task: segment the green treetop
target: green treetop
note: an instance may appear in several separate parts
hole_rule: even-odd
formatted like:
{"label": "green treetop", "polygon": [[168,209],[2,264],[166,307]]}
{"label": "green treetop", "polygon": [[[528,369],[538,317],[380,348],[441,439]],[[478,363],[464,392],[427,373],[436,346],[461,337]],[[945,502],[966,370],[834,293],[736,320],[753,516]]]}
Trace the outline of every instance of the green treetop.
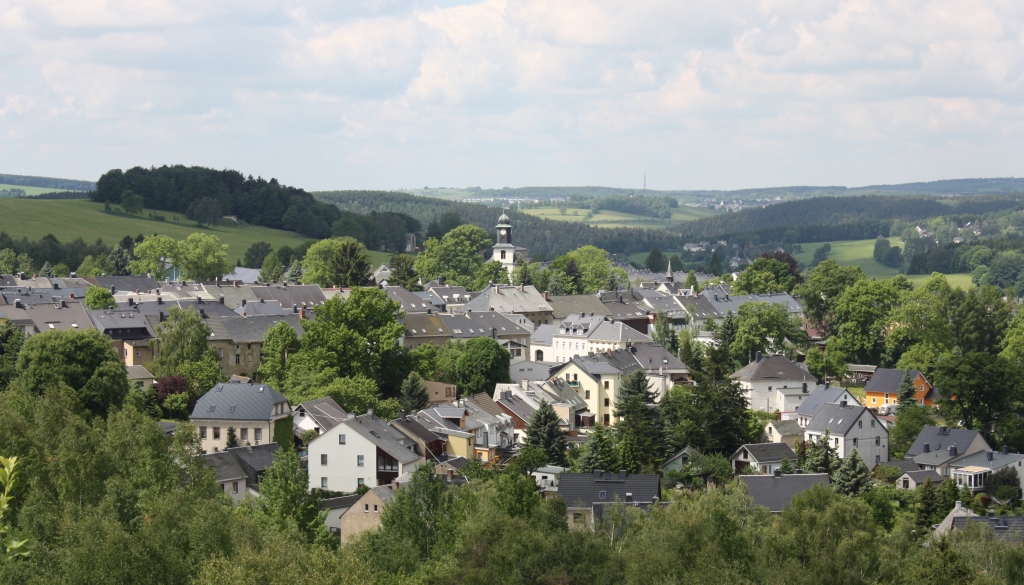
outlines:
{"label": "green treetop", "polygon": [[563,432],[559,425],[559,418],[550,404],[542,400],[537,410],[532,414],[527,427],[525,445],[542,449],[546,455],[547,463],[552,465],[563,466],[567,465],[566,455],[567,443]]}

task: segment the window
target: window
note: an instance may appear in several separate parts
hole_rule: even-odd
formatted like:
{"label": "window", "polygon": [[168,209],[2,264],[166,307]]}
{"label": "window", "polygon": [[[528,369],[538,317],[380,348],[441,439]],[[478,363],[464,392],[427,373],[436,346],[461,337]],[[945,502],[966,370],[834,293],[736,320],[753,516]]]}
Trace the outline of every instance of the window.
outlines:
{"label": "window", "polygon": [[839,447],[840,440],[837,436],[834,441],[835,441],[835,447]]}
{"label": "window", "polygon": [[357,486],[364,486],[365,484],[364,478],[358,478],[357,481]]}
{"label": "window", "polygon": [[321,454],[320,459],[320,464],[325,467],[328,463],[328,455],[326,454]]}
{"label": "window", "polygon": [[863,421],[858,421],[858,428],[863,428]]}
{"label": "window", "polygon": [[881,437],[877,436],[875,438],[875,444],[876,446],[880,446],[880,438]]}
{"label": "window", "polygon": [[207,439],[207,427],[203,426],[202,425],[199,429],[200,431],[200,435],[203,440]]}
{"label": "window", "polygon": [[609,398],[605,398],[604,401],[604,405],[605,407],[609,407],[610,405],[610,400]]}
{"label": "window", "polygon": [[378,512],[378,506],[379,505],[375,504],[373,506],[373,512],[376,513]]}
{"label": "window", "polygon": [[875,455],[875,463],[876,465],[880,464],[880,455]]}
{"label": "window", "polygon": [[586,390],[585,393],[585,398],[589,400],[591,397],[591,392],[590,390]]}
{"label": "window", "polygon": [[136,357],[141,357],[141,350],[137,349],[135,353]]}
{"label": "window", "polygon": [[248,440],[248,428],[241,428],[240,430],[240,434],[241,440]]}
{"label": "window", "polygon": [[364,455],[357,455],[357,466],[361,466],[360,467],[364,466]]}
{"label": "window", "polygon": [[855,438],[853,440],[853,447],[856,448],[858,444],[858,440],[859,439]]}
{"label": "window", "polygon": [[240,357],[242,357],[238,354],[236,354],[235,357],[235,364],[240,364]]}
{"label": "window", "polygon": [[233,494],[237,494],[238,492],[238,482],[236,481],[235,480],[232,484],[232,492]]}
{"label": "window", "polygon": [[338,438],[339,444],[343,445],[346,444],[346,435],[344,434],[339,434]]}
{"label": "window", "polygon": [[220,438],[220,428],[218,427],[213,427],[213,439],[215,440],[219,440]]}
{"label": "window", "polygon": [[605,491],[600,491],[599,494],[599,499],[603,499],[602,500],[607,498],[607,492]]}
{"label": "window", "polygon": [[608,414],[604,414],[603,417],[603,424],[607,427],[610,423],[610,415]]}
{"label": "window", "polygon": [[909,489],[909,479],[903,479],[902,484],[903,489]]}
{"label": "window", "polygon": [[874,428],[876,423],[875,419],[874,421],[873,419],[871,422],[871,427]]}
{"label": "window", "polygon": [[129,353],[129,351],[126,347],[124,350],[124,357],[128,357]]}
{"label": "window", "polygon": [[364,504],[364,513],[368,513],[369,511],[369,504]]}
{"label": "window", "polygon": [[608,390],[610,386],[610,382],[606,380],[606,381],[603,382],[604,386],[604,389]]}
{"label": "window", "polygon": [[262,429],[260,428],[255,428],[254,431],[254,437],[257,442],[257,443],[262,440]]}
{"label": "window", "polygon": [[478,461],[479,460],[483,460],[483,452],[478,452],[476,453]]}
{"label": "window", "polygon": [[505,260],[506,258],[506,252],[505,250],[501,250],[500,252],[500,256],[501,260]]}
{"label": "window", "polygon": [[327,489],[328,487],[328,478],[326,477],[321,477],[321,489]]}

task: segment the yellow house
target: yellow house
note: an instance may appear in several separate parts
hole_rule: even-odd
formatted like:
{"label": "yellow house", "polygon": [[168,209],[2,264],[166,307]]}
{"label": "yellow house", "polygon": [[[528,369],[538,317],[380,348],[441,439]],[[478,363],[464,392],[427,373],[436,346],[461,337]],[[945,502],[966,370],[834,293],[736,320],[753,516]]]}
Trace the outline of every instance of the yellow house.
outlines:
{"label": "yellow house", "polygon": [[613,365],[601,354],[574,357],[556,370],[552,376],[564,380],[588,404],[588,409],[594,416],[595,422],[608,426],[615,424],[617,420],[613,413],[623,376],[621,371]]}

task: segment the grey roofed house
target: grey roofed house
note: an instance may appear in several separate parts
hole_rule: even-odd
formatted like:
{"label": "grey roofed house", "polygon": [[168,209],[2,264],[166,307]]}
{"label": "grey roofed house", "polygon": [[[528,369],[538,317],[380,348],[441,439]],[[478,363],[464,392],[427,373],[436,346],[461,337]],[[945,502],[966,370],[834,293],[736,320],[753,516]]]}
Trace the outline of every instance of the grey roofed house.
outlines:
{"label": "grey roofed house", "polygon": [[737,478],[746,485],[749,496],[753,499],[755,504],[767,507],[773,513],[781,513],[787,504],[796,496],[810,489],[815,485],[830,486],[829,474],[821,473],[819,474],[790,474],[768,475],[741,475]]}
{"label": "grey roofed house", "polygon": [[283,321],[288,324],[296,333],[300,339],[304,333],[298,315],[290,314],[288,315],[260,315],[249,317],[234,316],[221,318],[221,322],[229,338],[235,343],[264,343],[268,330]]}
{"label": "grey roofed house", "polygon": [[543,345],[550,346],[552,342],[552,336],[559,332],[559,324],[541,324],[536,328],[531,336],[531,344],[536,345]]}
{"label": "grey roofed house", "polygon": [[224,305],[230,309],[235,310],[244,305],[259,302],[260,300],[253,291],[251,286],[236,286],[232,284],[219,282],[213,283],[204,283],[203,287],[210,298],[219,300],[222,296],[224,299]]}
{"label": "grey roofed house", "polygon": [[430,302],[410,292],[404,288],[397,286],[382,286],[390,300],[400,302],[403,311],[407,313],[425,313],[429,310],[433,309],[434,305]]}
{"label": "grey roofed house", "polygon": [[677,470],[688,463],[692,459],[701,456],[701,453],[696,449],[688,445],[686,447],[672,455],[662,464],[661,469],[662,471],[673,470]]}
{"label": "grey roofed house", "polygon": [[385,504],[389,503],[395,499],[396,495],[394,490],[391,486],[387,485],[385,486],[380,486],[372,487],[371,489],[381,500]]}
{"label": "grey roofed house", "polygon": [[732,374],[733,378],[746,381],[771,380],[799,380],[812,381],[816,383],[816,379],[805,369],[806,365],[796,363],[782,355],[759,355],[759,359],[756,359]]}
{"label": "grey roofed house", "polygon": [[947,450],[951,445],[956,445],[960,453],[967,453],[973,444],[980,450],[987,450],[992,449],[979,431],[953,428],[946,426],[925,426],[907,451],[905,457],[912,458],[923,453]]}
{"label": "grey roofed house", "polygon": [[796,420],[776,420],[770,422],[782,437],[798,435],[802,437],[804,430]]}
{"label": "grey roofed house", "polygon": [[696,321],[703,322],[709,317],[716,319],[725,316],[719,313],[713,304],[703,296],[697,295],[698,296],[681,297],[678,302],[691,314]]}
{"label": "grey roofed house", "polygon": [[0,316],[23,329],[25,333],[29,335],[55,330],[87,329],[93,326],[87,311],[82,303],[77,300],[58,300],[56,304],[44,303],[28,305],[16,299],[7,305],[0,305]]}
{"label": "grey roofed house", "polygon": [[558,364],[543,362],[523,361],[510,365],[510,379],[514,383],[524,380],[535,382],[543,381],[549,379],[553,368],[557,368]]}
{"label": "grey roofed house", "polygon": [[795,453],[787,443],[755,443],[753,444],[744,444],[734,452],[731,458],[735,459],[745,453],[747,456],[741,458],[758,462],[760,464],[780,462],[786,458],[795,463],[796,459]]}
{"label": "grey roofed house", "polygon": [[[602,375],[613,375],[622,373],[617,366],[609,360],[606,354],[596,353],[598,354],[583,356],[575,356],[569,362],[575,364],[592,377],[596,377]],[[560,365],[564,367],[565,363]]]}
{"label": "grey roofed house", "polygon": [[534,286],[528,285],[520,287],[508,285],[494,285],[486,288],[475,297],[457,310],[459,312],[483,312],[492,311],[502,313],[528,313],[551,312],[552,308]]}
{"label": "grey roofed house", "polygon": [[147,339],[155,337],[155,333],[142,312],[132,308],[121,310],[117,309],[113,310],[105,309],[87,311],[95,328],[101,332],[115,339]]}
{"label": "grey roofed house", "polygon": [[398,319],[404,329],[404,336],[407,346],[414,341],[427,342],[434,338],[438,346],[451,337],[451,331],[445,321],[440,314],[424,312],[407,312]]}
{"label": "grey roofed house", "polygon": [[1012,453],[1004,446],[1004,451],[996,451],[990,450],[974,453],[961,458],[952,463],[952,467],[959,469],[974,467],[997,470],[1010,465],[1017,467],[1021,467],[1024,462],[1024,454]]}
{"label": "grey roofed house", "polygon": [[247,477],[246,485],[248,489],[258,492],[258,486],[267,468],[273,463],[274,455],[279,447],[277,443],[268,443],[261,445],[229,448],[223,453],[229,453],[235,457],[238,464],[245,473]]}
{"label": "grey roofed house", "polygon": [[277,301],[273,300],[268,301],[260,300],[257,302],[248,302],[233,309],[236,314],[244,317],[248,316],[265,315],[279,315],[294,314],[295,310],[290,307],[285,307]]}
{"label": "grey roofed house", "polygon": [[422,456],[414,451],[415,442],[405,436],[399,431],[389,426],[387,422],[377,417],[371,412],[348,419],[343,422],[351,429],[403,464],[408,464],[419,460]]}
{"label": "grey roofed house", "polygon": [[257,299],[272,300],[277,300],[285,307],[311,308],[323,304],[326,300],[323,290],[317,285],[299,285],[295,284],[287,285],[252,286],[251,288]]}
{"label": "grey roofed house", "polygon": [[442,440],[440,436],[430,430],[412,415],[405,415],[407,416],[397,418],[389,423],[393,426],[397,426],[418,438],[427,444],[431,443],[435,441]]}
{"label": "grey roofed house", "polygon": [[828,432],[833,436],[845,436],[867,408],[859,405],[846,405],[829,403],[822,406],[818,413],[806,427],[806,432],[821,433]]}
{"label": "grey roofed house", "polygon": [[189,420],[268,420],[274,416],[275,405],[288,402],[286,398],[268,385],[260,383],[219,383],[198,399]]}
{"label": "grey roofed house", "polygon": [[159,284],[152,276],[145,276],[127,275],[125,276],[97,276],[85,279],[96,285],[107,289],[114,293],[121,291],[128,291],[126,292],[138,291],[142,292],[159,289]]}
{"label": "grey roofed house", "polygon": [[259,283],[261,270],[256,268],[239,267],[235,267],[232,271],[222,277],[221,280],[232,282],[238,281],[238,282],[246,284]]}
{"label": "grey roofed house", "polygon": [[611,313],[597,295],[550,295],[546,298],[548,303],[552,308],[553,316],[555,320],[563,320],[574,315],[585,314],[591,314],[597,316],[610,316]]}
{"label": "grey roofed house", "polygon": [[[515,417],[525,422],[529,422],[533,414],[537,409],[522,397],[509,391],[505,391],[496,395],[494,401],[501,407],[505,409]],[[561,424],[568,424],[567,421],[561,420]],[[503,387],[508,385],[498,385],[499,388]]]}
{"label": "grey roofed house", "polygon": [[588,341],[632,342],[633,343],[649,343],[653,341],[651,337],[623,323],[616,322],[600,321],[590,332],[586,337]]}
{"label": "grey roofed house", "polygon": [[[871,378],[865,385],[864,392],[877,392],[898,394],[900,385],[907,370],[901,369],[880,368],[880,367],[875,369]],[[910,370],[910,375],[913,380],[921,373],[917,370]]]}
{"label": "grey roofed house", "polygon": [[896,467],[905,473],[906,472],[921,471],[920,467],[911,459],[891,459],[891,460],[881,465],[887,465]]}
{"label": "grey roofed house", "polygon": [[247,474],[243,471],[235,455],[227,451],[221,451],[221,452],[204,454],[204,460],[214,468],[215,478],[216,482],[235,481],[247,478]]}
{"label": "grey roofed house", "polygon": [[632,474],[625,471],[613,472],[605,472],[596,469],[592,473],[562,473],[559,478],[558,492],[568,508],[591,508],[595,503],[634,502],[652,502],[661,497],[660,474]]}
{"label": "grey roofed house", "polygon": [[146,389],[147,385],[151,387],[155,379],[154,375],[141,365],[131,365],[126,367],[127,378],[131,381],[138,380],[143,385],[143,389]]}
{"label": "grey roofed house", "polygon": [[531,335],[530,331],[499,312],[474,312],[462,314],[442,314],[438,315],[450,331],[453,339],[464,339],[486,337],[506,338],[512,336],[524,338],[528,341]]}
{"label": "grey roofed house", "polygon": [[741,305],[752,302],[765,302],[783,306],[789,314],[801,314],[803,310],[802,306],[794,297],[787,293],[774,293],[741,295],[717,294],[713,291],[709,294],[705,294],[705,292],[700,293],[712,303],[720,314],[724,315],[729,311],[737,314]]}
{"label": "grey roofed house", "polygon": [[832,386],[825,384],[816,386],[814,390],[798,405],[795,411],[798,416],[802,416],[810,419],[817,415],[817,414],[825,404],[837,403],[844,399],[850,404],[859,404],[855,397],[844,388]]}
{"label": "grey roofed house", "polygon": [[972,524],[981,524],[989,526],[992,530],[995,539],[1016,542],[1024,541],[1024,516],[962,516],[952,518],[952,530],[962,530]]}
{"label": "grey roofed house", "polygon": [[292,409],[301,416],[309,416],[320,429],[323,432],[335,426],[342,421],[348,419],[348,415],[331,397],[323,397],[301,403]]}
{"label": "grey roofed house", "polygon": [[[906,478],[910,483],[907,489],[913,489],[918,485],[923,484],[930,479],[933,484],[941,483],[945,478],[940,474],[933,470],[925,470],[917,469],[904,472],[900,479]],[[902,486],[901,482],[897,480],[897,487]]]}
{"label": "grey roofed house", "polygon": [[613,292],[599,293],[603,303],[610,314],[609,317],[617,320],[632,320],[646,318],[651,311],[649,307],[641,304],[639,298],[634,298],[635,291],[622,291],[618,292]]}
{"label": "grey roofed house", "polygon": [[662,370],[666,373],[690,373],[690,368],[659,343],[638,343],[633,345],[627,350],[620,350],[629,352],[637,363],[647,371],[655,373]]}

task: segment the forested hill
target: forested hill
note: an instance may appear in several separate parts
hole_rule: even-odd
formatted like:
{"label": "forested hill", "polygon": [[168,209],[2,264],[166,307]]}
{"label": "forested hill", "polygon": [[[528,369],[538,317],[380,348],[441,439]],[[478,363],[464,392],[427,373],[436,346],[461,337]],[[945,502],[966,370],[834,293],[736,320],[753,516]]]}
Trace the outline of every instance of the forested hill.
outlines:
{"label": "forested hill", "polygon": [[26,187],[35,187],[68,191],[92,191],[96,188],[96,184],[90,181],[44,177],[15,175],[9,174],[0,174],[0,184],[21,186]]}
{"label": "forested hill", "polygon": [[199,216],[219,218],[223,215],[233,215],[249,224],[293,231],[312,238],[330,237],[332,224],[342,217],[337,207],[316,201],[310,194],[299,188],[281,185],[276,179],[253,178],[236,171],[177,165],[148,169],[136,167],[123,172],[119,169],[109,171],[100,177],[91,196],[93,200],[118,205],[127,190],[143,197],[145,208],[182,213],[193,219]]}
{"label": "forested hill", "polygon": [[913,196],[895,198],[881,195],[847,197],[821,197],[783,203],[690,221],[670,229],[688,241],[701,240],[727,239],[743,234],[757,235],[761,241],[780,241],[785,230],[794,229],[798,232],[797,242],[807,242],[864,239],[888,235],[889,220],[916,221],[939,216],[953,216],[972,217],[1003,210],[1024,208],[1024,195],[955,197]]}
{"label": "forested hill", "polygon": [[[648,251],[653,246],[675,248],[679,241],[678,234],[659,229],[615,228],[594,228],[583,222],[567,222],[542,219],[510,209],[509,214],[513,227],[514,243],[526,247],[534,254],[559,255],[587,244],[592,244],[613,253],[625,254]],[[457,214],[461,222],[476,225],[491,233],[502,210],[478,204],[415,196],[404,193],[377,191],[331,191],[314,193],[317,199],[335,204],[343,210],[363,214],[391,212],[409,215],[426,225],[449,213]]]}
{"label": "forested hill", "polygon": [[873,185],[847,189],[850,194],[888,193],[893,194],[986,194],[1015,194],[1024,193],[1024,178],[1020,179],[1012,178],[985,178],[945,180],[888,185]]}

